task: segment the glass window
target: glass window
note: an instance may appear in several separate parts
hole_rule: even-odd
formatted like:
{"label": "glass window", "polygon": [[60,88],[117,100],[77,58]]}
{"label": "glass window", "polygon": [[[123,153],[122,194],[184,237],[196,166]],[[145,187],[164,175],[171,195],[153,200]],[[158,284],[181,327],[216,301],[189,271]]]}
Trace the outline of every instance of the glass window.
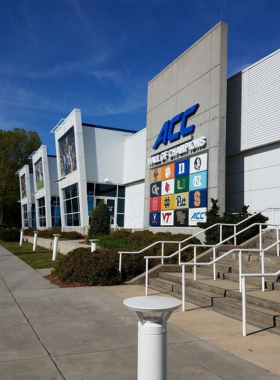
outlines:
{"label": "glass window", "polygon": [[87,183],[87,195],[94,195],[94,183]]}
{"label": "glass window", "polygon": [[125,186],[118,186],[118,197],[123,197],[124,199],[125,195]]}
{"label": "glass window", "polygon": [[96,184],[96,189],[95,194],[96,196],[111,197],[116,197],[117,193],[117,186],[115,185],[100,184]]}
{"label": "glass window", "polygon": [[117,225],[120,227],[124,227],[124,214],[117,214]]}
{"label": "glass window", "polygon": [[51,197],[51,209],[52,223],[52,227],[61,227],[61,222],[60,205],[60,201],[59,197]]}
{"label": "glass window", "polygon": [[38,215],[38,223],[40,227],[46,227],[46,216],[45,201],[45,197],[44,197],[37,199]]}
{"label": "glass window", "polygon": [[124,213],[125,207],[125,199],[118,198],[120,199],[118,199],[118,203],[117,212],[120,213]]}
{"label": "glass window", "polygon": [[65,225],[68,226],[79,226],[80,224],[79,202],[79,199],[78,184],[74,184],[64,189],[64,209]]}

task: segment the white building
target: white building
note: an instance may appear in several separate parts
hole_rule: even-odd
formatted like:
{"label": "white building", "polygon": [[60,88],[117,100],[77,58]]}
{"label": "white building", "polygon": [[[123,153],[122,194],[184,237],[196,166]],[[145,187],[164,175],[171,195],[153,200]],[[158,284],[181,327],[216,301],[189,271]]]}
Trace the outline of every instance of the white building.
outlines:
{"label": "white building", "polygon": [[[40,181],[35,179],[35,191],[37,226],[44,227],[41,200],[45,199],[46,227],[53,225],[51,221],[52,210],[49,206],[53,197],[60,197],[61,225],[64,230],[76,230],[87,233],[91,211],[103,198],[109,207],[112,226],[135,229],[148,228],[153,231],[162,230],[177,232],[194,233],[197,222],[206,220],[206,212],[211,206],[210,198],[218,199],[221,212],[233,208],[238,212],[243,205],[249,205],[249,211],[254,212],[270,207],[280,207],[280,49],[227,80],[227,24],[219,23],[148,83],[147,127],[139,132],[100,126],[82,122],[81,110],[75,109],[52,130],[55,136],[57,158],[55,171],[54,165],[55,159],[46,158],[46,147],[41,147],[33,156],[33,173],[42,164],[44,175],[44,187],[40,189]],[[32,198],[33,191],[31,187],[28,166],[19,171],[22,189],[22,178],[26,180],[26,194],[21,196],[23,226],[31,226]],[[280,222],[280,212],[273,221]],[[53,187],[54,181],[58,184],[58,192]]]}

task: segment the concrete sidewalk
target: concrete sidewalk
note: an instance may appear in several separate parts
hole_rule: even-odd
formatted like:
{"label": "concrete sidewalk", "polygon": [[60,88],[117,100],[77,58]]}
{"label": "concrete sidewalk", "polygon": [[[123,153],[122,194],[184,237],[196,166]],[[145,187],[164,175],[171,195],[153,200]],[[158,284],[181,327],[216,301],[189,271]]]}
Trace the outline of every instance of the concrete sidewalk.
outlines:
{"label": "concrete sidewalk", "polygon": [[[143,295],[143,288],[126,286],[117,287],[59,288],[49,283],[38,271],[34,270],[0,246],[0,380],[7,380],[123,380],[137,379],[137,320],[134,314],[123,305],[123,298],[139,295]],[[217,313],[210,312],[211,319],[207,328],[203,318],[191,317],[191,313],[183,313],[179,311],[174,313],[172,320],[168,325],[168,380],[191,379],[225,379],[268,380],[279,379],[279,345],[270,349],[277,351],[278,371],[273,368],[265,370],[214,345],[199,336],[199,331],[211,331],[214,318],[217,326],[222,325]],[[256,349],[267,349],[267,345],[263,347],[262,334],[255,334],[245,338],[241,337],[241,323],[225,317],[227,321],[227,336],[222,338],[228,342],[228,347],[237,346],[240,339],[246,347],[248,339],[254,338],[252,342],[252,357]],[[240,329],[236,332],[234,322],[239,323]],[[279,336],[266,332],[270,338]],[[198,309],[193,313],[199,313]],[[276,372],[278,376],[271,374]]]}

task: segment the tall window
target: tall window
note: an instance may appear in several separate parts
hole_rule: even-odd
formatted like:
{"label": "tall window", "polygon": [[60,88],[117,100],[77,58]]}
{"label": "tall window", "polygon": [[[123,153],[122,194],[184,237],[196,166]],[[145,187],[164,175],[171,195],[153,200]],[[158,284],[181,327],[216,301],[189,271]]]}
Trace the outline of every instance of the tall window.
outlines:
{"label": "tall window", "polygon": [[61,227],[61,221],[60,204],[60,198],[58,197],[51,197],[51,209],[52,223],[52,227]]}
{"label": "tall window", "polygon": [[91,213],[94,206],[94,197],[96,197],[96,206],[100,200],[100,199],[104,199],[108,206],[111,218],[111,224],[116,224],[120,227],[124,227],[125,207],[125,186],[116,185],[110,184],[101,184],[87,183],[87,190],[88,210],[89,222],[90,224]]}
{"label": "tall window", "polygon": [[32,204],[32,228],[36,228],[36,217],[35,204]]}
{"label": "tall window", "polygon": [[41,227],[46,227],[46,214],[45,201],[45,197],[44,197],[37,199],[38,216],[38,220],[40,228]]}
{"label": "tall window", "polygon": [[64,196],[63,195],[64,201],[64,210],[65,222],[65,226],[79,226],[80,224],[80,216],[79,197],[78,184],[75,184],[68,187],[63,190]]}
{"label": "tall window", "polygon": [[23,213],[22,211],[23,219],[23,225],[24,227],[28,227],[28,217],[27,208],[27,204],[26,204],[22,206],[22,209]]}

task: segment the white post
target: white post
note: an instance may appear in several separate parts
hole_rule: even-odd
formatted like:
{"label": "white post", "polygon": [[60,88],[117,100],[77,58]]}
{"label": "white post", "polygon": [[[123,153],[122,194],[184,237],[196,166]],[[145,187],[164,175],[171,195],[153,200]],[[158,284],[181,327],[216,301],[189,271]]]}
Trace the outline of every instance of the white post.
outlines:
{"label": "white post", "polygon": [[145,296],[148,296],[148,258],[146,258],[146,267],[145,282]]}
{"label": "white post", "polygon": [[236,225],[234,225],[234,245],[238,244],[237,243],[236,230]]}
{"label": "white post", "polygon": [[216,280],[216,260],[215,262],[216,258],[216,248],[214,245],[213,250],[213,262],[214,260],[213,267],[213,280]]}
{"label": "white post", "polygon": [[122,262],[122,253],[120,253],[119,256],[119,272],[121,272]]}
{"label": "white post", "polygon": [[123,304],[132,310],[134,310],[139,320],[138,325],[138,359],[137,380],[167,380],[167,320],[171,315],[173,310],[177,309],[181,305],[181,301],[172,298],[164,297],[150,296],[148,297],[137,297],[126,299]]}
{"label": "white post", "polygon": [[54,237],[54,241],[53,252],[52,261],[55,261],[57,257],[58,240],[58,239],[60,235],[61,234],[55,234],[53,235]]}
{"label": "white post", "polygon": [[182,310],[184,313],[185,309],[185,294],[186,290],[185,289],[185,265],[182,265]]}
{"label": "white post", "polygon": [[38,231],[34,231],[33,247],[33,251],[35,251],[36,250],[37,242]]}
{"label": "white post", "polygon": [[[279,240],[279,225],[277,225],[276,234],[276,239],[278,243]],[[277,244],[277,255],[279,258],[279,244]]]}
{"label": "white post", "polygon": [[222,240],[222,223],[220,226],[220,243]]}
{"label": "white post", "polygon": [[181,241],[179,244],[179,250],[178,261],[179,266],[181,262]]}
{"label": "white post", "polygon": [[242,276],[241,278],[242,274],[242,252],[240,249],[239,254],[239,292],[243,291],[242,290]]}
{"label": "white post", "polygon": [[19,245],[21,246],[23,242],[23,237],[24,231],[22,228],[20,231],[20,241]]}
{"label": "white post", "polygon": [[198,280],[197,279],[197,273],[196,258],[196,245],[194,248],[194,281]]}
{"label": "white post", "polygon": [[246,328],[246,285],[245,276],[242,276],[242,316],[243,332],[243,336],[245,336],[247,335]]}
{"label": "white post", "polygon": [[95,252],[97,249],[97,244],[99,241],[99,239],[89,239],[89,240],[91,244],[91,252]]}
{"label": "white post", "polygon": [[162,242],[162,248],[161,257],[162,255],[161,261],[161,265],[165,264],[164,263],[164,258],[163,260],[164,252],[164,242]]}
{"label": "white post", "polygon": [[262,248],[262,227],[260,223],[259,228],[259,247],[261,251]]}
{"label": "white post", "polygon": [[[261,251],[261,269],[262,273],[265,273],[265,268],[264,255],[264,251]],[[264,293],[265,289],[265,277],[262,277],[262,290]]]}

